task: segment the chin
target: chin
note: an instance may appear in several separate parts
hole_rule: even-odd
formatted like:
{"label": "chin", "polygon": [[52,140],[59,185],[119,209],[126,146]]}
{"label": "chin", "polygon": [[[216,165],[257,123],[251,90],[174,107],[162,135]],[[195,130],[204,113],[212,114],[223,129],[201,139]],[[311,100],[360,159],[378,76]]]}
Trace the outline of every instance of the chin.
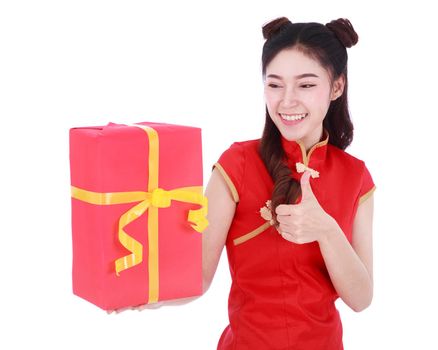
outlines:
{"label": "chin", "polygon": [[301,129],[303,128],[291,127],[287,127],[283,125],[279,129],[279,130],[283,137],[290,141],[296,141],[302,139],[305,135],[305,131]]}

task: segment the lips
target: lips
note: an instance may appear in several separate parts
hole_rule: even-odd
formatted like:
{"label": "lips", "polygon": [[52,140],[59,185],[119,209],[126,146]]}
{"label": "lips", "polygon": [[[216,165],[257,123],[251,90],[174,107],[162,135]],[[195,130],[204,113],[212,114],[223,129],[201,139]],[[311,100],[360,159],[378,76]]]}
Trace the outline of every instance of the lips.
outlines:
{"label": "lips", "polygon": [[284,120],[291,121],[295,121],[303,119],[309,114],[305,113],[297,113],[291,114],[279,113],[280,117]]}
{"label": "lips", "polygon": [[308,115],[307,113],[301,113],[303,114],[286,115],[280,114],[280,119],[283,124],[287,126],[294,126],[303,122],[303,120],[305,120]]}

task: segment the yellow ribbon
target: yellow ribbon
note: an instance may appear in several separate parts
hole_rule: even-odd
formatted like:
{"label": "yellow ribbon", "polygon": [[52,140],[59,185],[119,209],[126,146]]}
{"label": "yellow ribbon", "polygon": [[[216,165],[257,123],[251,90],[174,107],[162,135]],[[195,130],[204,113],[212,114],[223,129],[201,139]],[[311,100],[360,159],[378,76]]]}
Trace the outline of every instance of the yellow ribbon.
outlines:
{"label": "yellow ribbon", "polygon": [[304,164],[300,162],[297,162],[296,165],[296,169],[298,173],[302,173],[306,171],[306,170],[310,171],[312,179],[313,178],[318,178],[319,176],[319,172],[313,169],[308,167]]}
{"label": "yellow ribbon", "polygon": [[140,202],[121,215],[118,227],[118,238],[121,244],[132,253],[120,258],[115,261],[115,268],[117,276],[122,271],[141,263],[143,259],[143,245],[125,232],[123,228],[142,215],[148,209],[148,240],[149,244],[148,255],[149,287],[149,303],[158,302],[159,288],[158,243],[158,208],[165,208],[171,205],[172,200],[202,205],[199,210],[189,210],[187,221],[194,223],[190,226],[198,232],[203,232],[208,225],[208,220],[206,219],[208,204],[207,198],[202,194],[203,186],[196,186],[179,188],[168,191],[158,187],[158,166],[159,144],[158,133],[149,126],[132,124],[142,129],[148,134],[149,142],[149,180],[147,192],[140,191],[103,193],[89,191],[71,186],[71,193],[73,198],[89,203],[99,205],[107,205]]}

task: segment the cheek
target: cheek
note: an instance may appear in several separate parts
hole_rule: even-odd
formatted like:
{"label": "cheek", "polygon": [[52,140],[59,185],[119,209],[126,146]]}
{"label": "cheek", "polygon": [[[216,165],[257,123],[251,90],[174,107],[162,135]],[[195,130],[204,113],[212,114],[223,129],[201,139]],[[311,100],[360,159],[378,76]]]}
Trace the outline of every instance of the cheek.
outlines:
{"label": "cheek", "polygon": [[265,101],[268,111],[272,118],[273,113],[274,115],[276,110],[278,105],[280,101],[278,97],[275,93],[266,93],[265,96]]}
{"label": "cheek", "polygon": [[330,103],[329,96],[326,90],[320,89],[322,90],[316,90],[313,94],[306,96],[308,97],[306,101],[310,107],[319,111],[324,112],[327,110]]}
{"label": "cheek", "polygon": [[265,100],[267,104],[271,105],[275,105],[280,99],[280,98],[279,94],[273,91],[265,91],[264,96],[265,94]]}

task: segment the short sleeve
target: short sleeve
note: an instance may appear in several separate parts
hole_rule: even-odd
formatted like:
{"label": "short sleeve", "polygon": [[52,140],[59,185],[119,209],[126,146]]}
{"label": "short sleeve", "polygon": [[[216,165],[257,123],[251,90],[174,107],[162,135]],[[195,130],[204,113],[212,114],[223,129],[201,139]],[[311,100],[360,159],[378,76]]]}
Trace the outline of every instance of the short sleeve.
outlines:
{"label": "short sleeve", "polygon": [[360,193],[359,196],[359,205],[362,203],[371,196],[374,192],[376,188],[371,175],[368,169],[365,164],[364,164],[362,176],[362,180]]}
{"label": "short sleeve", "polygon": [[234,200],[236,203],[239,202],[240,195],[242,192],[242,181],[244,173],[244,150],[243,145],[239,144],[238,142],[234,142],[228,149],[224,151],[217,161],[212,167],[212,172],[215,166],[217,168],[225,180],[230,190]]}

